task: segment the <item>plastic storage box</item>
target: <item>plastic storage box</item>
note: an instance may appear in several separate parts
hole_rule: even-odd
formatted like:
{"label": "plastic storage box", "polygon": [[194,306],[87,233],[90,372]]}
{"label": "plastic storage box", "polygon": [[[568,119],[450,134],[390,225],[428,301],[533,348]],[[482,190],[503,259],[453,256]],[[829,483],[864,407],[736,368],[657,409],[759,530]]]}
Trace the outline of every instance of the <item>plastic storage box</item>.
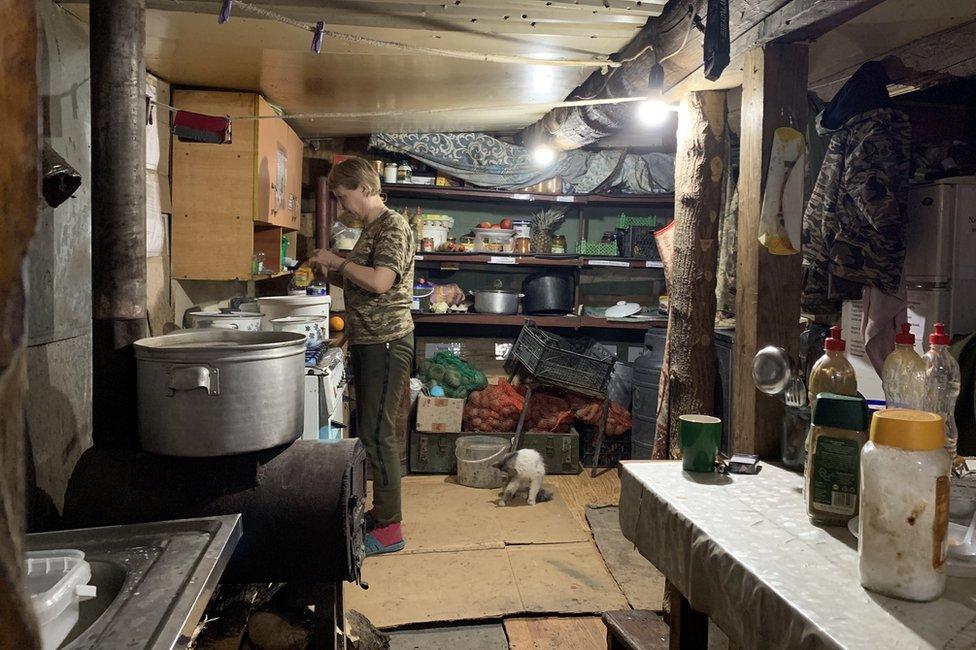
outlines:
{"label": "plastic storage box", "polygon": [[44,650],[54,650],[59,647],[79,619],[79,602],[96,596],[95,586],[88,584],[91,578],[91,569],[82,551],[71,549],[59,549],[27,552],[27,570],[28,588],[41,631],[42,646]]}

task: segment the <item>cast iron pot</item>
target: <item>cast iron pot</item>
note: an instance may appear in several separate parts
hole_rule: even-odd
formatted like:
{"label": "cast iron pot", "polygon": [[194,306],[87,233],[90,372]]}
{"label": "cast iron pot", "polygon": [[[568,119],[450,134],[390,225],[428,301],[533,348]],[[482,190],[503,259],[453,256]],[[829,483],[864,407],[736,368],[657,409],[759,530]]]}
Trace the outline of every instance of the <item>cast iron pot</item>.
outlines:
{"label": "cast iron pot", "polygon": [[523,312],[527,314],[546,315],[563,315],[573,312],[573,282],[571,278],[564,275],[540,274],[526,278],[523,282]]}
{"label": "cast iron pot", "polygon": [[519,302],[520,294],[514,291],[496,289],[491,290],[482,290],[469,292],[474,296],[474,305],[475,311],[479,313],[498,314],[517,314]]}
{"label": "cast iron pot", "polygon": [[140,442],[145,451],[171,456],[206,457],[230,455],[272,448],[296,440],[303,432],[305,336],[292,332],[249,332],[221,329],[195,329],[139,340],[134,343],[137,366],[137,386]]}

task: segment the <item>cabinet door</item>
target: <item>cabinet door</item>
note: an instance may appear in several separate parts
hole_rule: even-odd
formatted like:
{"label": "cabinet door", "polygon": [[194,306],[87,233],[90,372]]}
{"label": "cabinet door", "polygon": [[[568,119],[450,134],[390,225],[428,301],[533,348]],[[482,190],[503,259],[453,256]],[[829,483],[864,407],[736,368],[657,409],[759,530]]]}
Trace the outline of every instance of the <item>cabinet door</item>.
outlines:
{"label": "cabinet door", "polygon": [[[268,119],[258,121],[257,184],[257,207],[254,220],[290,229],[298,229],[300,221],[301,183],[303,146],[301,140],[282,119]],[[259,102],[259,115],[274,115],[274,111],[262,97]]]}

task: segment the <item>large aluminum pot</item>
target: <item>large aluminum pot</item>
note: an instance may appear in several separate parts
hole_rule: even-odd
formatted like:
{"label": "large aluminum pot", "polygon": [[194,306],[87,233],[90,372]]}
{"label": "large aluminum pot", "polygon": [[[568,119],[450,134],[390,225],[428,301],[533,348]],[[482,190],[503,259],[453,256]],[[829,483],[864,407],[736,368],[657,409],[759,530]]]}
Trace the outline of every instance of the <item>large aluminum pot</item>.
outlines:
{"label": "large aluminum pot", "polygon": [[205,457],[229,455],[266,449],[290,442],[300,437],[303,429],[305,340],[303,335],[290,332],[247,332],[219,329],[194,329],[135,341],[140,439],[145,451],[172,456]]}
{"label": "large aluminum pot", "polygon": [[518,292],[498,289],[491,290],[481,290],[469,292],[474,296],[474,310],[479,313],[496,314],[518,314],[519,299],[522,297]]}
{"label": "large aluminum pot", "polygon": [[188,312],[186,320],[189,328],[204,328],[225,329],[245,331],[261,331],[262,316],[260,313],[238,312],[200,311]]}

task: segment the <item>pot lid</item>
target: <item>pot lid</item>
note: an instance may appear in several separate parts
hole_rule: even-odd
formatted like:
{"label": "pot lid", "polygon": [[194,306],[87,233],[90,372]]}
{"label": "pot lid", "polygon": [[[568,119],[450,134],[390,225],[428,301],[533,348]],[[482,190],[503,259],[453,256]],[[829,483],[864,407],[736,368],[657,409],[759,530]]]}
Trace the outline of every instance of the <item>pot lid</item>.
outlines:
{"label": "pot lid", "polygon": [[237,312],[201,311],[190,312],[190,316],[205,318],[223,318],[232,319],[244,317],[245,318],[257,318],[261,317],[261,314],[256,312],[245,312],[241,311]]}
{"label": "pot lid", "polygon": [[496,289],[488,289],[484,290],[476,290],[472,291],[473,294],[478,295],[485,294],[516,295],[518,292],[514,290]]}
{"label": "pot lid", "polygon": [[250,351],[286,349],[297,345],[304,349],[305,343],[304,335],[291,332],[248,332],[236,330],[212,329],[191,329],[138,340],[133,343],[137,357],[152,356],[169,353],[194,350],[202,352],[211,351]]}
{"label": "pot lid", "polygon": [[621,318],[634,315],[641,311],[641,307],[638,303],[619,301],[613,306],[608,308],[605,314],[607,318]]}

